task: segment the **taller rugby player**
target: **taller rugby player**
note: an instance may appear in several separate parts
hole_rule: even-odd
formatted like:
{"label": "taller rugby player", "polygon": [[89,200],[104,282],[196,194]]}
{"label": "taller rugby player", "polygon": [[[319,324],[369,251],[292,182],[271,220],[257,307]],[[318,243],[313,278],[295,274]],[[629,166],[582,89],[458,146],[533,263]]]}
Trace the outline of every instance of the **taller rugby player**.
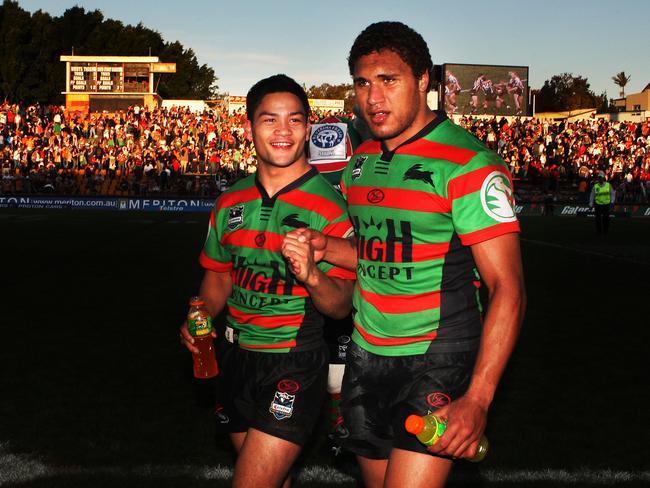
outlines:
{"label": "taller rugby player", "polygon": [[[341,184],[356,233],[356,241],[332,238],[316,231],[301,229],[286,237],[311,243],[317,258],[357,271],[358,283],[353,296],[354,329],[343,382],[342,410],[350,435],[346,446],[358,456],[366,486],[426,487],[444,486],[454,458],[472,458],[485,428],[487,413],[515,343],[526,305],[511,177],[503,161],[465,130],[453,124],[442,111],[432,112],[425,101],[431,82],[432,61],[425,40],[408,26],[397,22],[380,22],[369,26],[355,39],[348,60],[359,108],[375,139],[359,146],[344,173]],[[448,420],[447,431],[429,451],[404,429],[405,418],[412,413],[423,415],[433,411]],[[487,312],[483,316],[477,291],[483,281],[490,297]]]}

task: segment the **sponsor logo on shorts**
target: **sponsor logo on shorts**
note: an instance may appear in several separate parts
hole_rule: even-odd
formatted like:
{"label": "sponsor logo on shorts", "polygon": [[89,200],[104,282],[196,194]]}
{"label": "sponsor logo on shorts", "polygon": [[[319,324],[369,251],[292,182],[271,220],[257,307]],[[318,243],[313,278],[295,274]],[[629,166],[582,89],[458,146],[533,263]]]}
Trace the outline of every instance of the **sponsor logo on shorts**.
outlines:
{"label": "sponsor logo on shorts", "polygon": [[228,415],[224,413],[224,407],[220,403],[216,403],[214,409],[214,415],[219,423],[223,424],[227,424],[230,420]]}
{"label": "sponsor logo on shorts", "polygon": [[292,417],[295,398],[295,395],[279,391],[276,391],[272,402],[271,403],[269,410],[278,421]]}
{"label": "sponsor logo on shorts", "polygon": [[243,224],[244,216],[244,205],[239,205],[230,208],[228,212],[227,226],[230,231],[234,230]]}
{"label": "sponsor logo on shorts", "polygon": [[384,200],[385,194],[384,196],[384,192],[380,189],[373,189],[368,192],[367,197],[368,202],[375,204],[379,203]]}
{"label": "sponsor logo on shorts", "polygon": [[507,176],[500,171],[493,171],[485,178],[480,191],[481,204],[486,214],[498,222],[512,222],[516,220],[516,216],[512,186]]}
{"label": "sponsor logo on shorts", "polygon": [[278,382],[277,386],[277,390],[281,392],[293,394],[299,391],[301,385],[297,381],[289,379],[283,379]]}
{"label": "sponsor logo on shorts", "polygon": [[435,392],[429,394],[426,399],[427,403],[432,407],[436,408],[440,408],[446,406],[451,402],[451,398],[447,394],[440,392]]}

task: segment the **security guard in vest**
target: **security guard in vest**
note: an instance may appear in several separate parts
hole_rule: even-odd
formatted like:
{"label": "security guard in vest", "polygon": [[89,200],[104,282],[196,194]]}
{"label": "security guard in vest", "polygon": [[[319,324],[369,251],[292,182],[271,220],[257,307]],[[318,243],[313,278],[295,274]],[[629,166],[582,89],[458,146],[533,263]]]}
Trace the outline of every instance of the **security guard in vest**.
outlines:
{"label": "security guard in vest", "polygon": [[615,191],[609,182],[605,181],[605,175],[601,170],[598,174],[598,180],[593,186],[590,197],[590,207],[595,207],[595,211],[596,229],[598,234],[607,234],[609,225],[610,208],[615,199]]}

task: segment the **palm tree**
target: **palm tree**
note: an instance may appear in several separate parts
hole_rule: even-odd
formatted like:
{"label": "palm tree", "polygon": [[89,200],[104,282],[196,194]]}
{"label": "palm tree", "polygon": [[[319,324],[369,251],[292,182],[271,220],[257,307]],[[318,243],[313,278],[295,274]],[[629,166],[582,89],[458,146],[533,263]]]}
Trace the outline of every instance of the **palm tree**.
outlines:
{"label": "palm tree", "polygon": [[620,87],[620,97],[623,98],[625,97],[625,93],[624,89],[627,84],[631,78],[631,76],[626,76],[625,72],[621,71],[614,76],[612,78],[613,82]]}

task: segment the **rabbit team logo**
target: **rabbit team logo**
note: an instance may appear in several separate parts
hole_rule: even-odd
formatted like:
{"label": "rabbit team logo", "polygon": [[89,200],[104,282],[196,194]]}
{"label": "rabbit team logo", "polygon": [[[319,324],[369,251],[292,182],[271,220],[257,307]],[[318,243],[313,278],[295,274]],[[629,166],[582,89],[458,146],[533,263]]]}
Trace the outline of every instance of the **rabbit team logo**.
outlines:
{"label": "rabbit team logo", "polygon": [[343,141],[345,135],[342,129],[335,125],[327,124],[317,128],[312,135],[312,140],[313,144],[320,148],[326,149],[335,147]]}
{"label": "rabbit team logo", "polygon": [[503,173],[499,171],[493,171],[485,178],[480,191],[480,196],[483,209],[487,215],[499,222],[512,222],[516,220],[516,216],[512,186],[507,176]]}

